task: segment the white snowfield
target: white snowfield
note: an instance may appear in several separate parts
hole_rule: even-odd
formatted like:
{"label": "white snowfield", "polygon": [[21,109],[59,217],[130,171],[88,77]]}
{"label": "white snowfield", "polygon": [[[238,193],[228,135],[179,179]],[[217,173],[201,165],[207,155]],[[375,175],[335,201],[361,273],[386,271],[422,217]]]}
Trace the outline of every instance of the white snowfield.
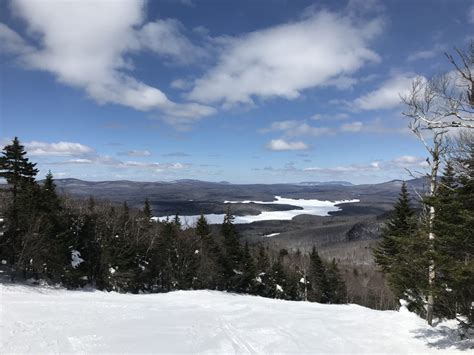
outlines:
{"label": "white snowfield", "polygon": [[424,354],[469,353],[471,343],[461,342],[456,344],[453,330],[445,325],[432,329],[426,325],[423,320],[405,310],[400,312],[371,310],[357,305],[325,305],[313,303],[285,301],[211,291],[182,291],[165,294],[139,295],[123,294],[94,291],[70,291],[52,288],[3,285],[1,291],[0,353],[166,353],[263,354],[267,353],[318,354],[342,353],[346,354],[399,353]]}

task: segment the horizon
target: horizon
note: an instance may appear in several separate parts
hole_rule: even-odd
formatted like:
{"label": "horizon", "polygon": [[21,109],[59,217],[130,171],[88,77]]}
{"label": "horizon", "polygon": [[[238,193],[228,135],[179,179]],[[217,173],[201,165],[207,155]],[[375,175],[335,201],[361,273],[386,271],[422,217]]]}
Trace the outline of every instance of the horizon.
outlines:
{"label": "horizon", "polygon": [[186,179],[237,184],[293,184],[305,182],[347,181],[353,184],[369,184],[412,179],[408,171],[423,171],[427,164],[425,148],[408,129],[399,96],[407,93],[414,78],[428,78],[452,69],[443,53],[464,47],[471,38],[474,22],[474,4],[469,0],[435,0],[427,7],[425,1],[297,1],[279,0],[251,2],[180,0],[99,2],[93,7],[85,2],[63,3],[14,0],[0,3],[0,44],[2,99],[0,111],[0,145],[6,145],[16,135],[24,145],[31,160],[38,163],[41,179],[50,169],[56,179],[73,178],[88,181],[112,181],[167,182]]}

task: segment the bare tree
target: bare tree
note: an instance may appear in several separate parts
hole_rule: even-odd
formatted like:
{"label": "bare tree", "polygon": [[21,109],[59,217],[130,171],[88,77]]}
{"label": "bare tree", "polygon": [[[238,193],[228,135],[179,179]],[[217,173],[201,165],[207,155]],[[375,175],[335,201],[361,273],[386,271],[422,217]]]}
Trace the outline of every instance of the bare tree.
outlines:
{"label": "bare tree", "polygon": [[[427,197],[435,196],[437,189],[438,175],[443,155],[447,153],[446,134],[452,130],[461,128],[468,129],[474,129],[474,41],[466,52],[455,48],[457,57],[446,53],[449,62],[454,66],[455,70],[449,73],[429,79],[419,77],[414,80],[410,92],[402,98],[406,108],[404,115],[410,119],[409,127],[423,144],[429,155],[427,162],[429,167],[427,175],[429,186]],[[436,275],[435,263],[431,257],[428,273],[429,290],[427,296],[427,322],[432,326],[434,301],[432,289]],[[428,249],[433,252],[433,244],[436,237],[433,225],[436,215],[435,207],[431,204],[427,207],[428,231]]]}

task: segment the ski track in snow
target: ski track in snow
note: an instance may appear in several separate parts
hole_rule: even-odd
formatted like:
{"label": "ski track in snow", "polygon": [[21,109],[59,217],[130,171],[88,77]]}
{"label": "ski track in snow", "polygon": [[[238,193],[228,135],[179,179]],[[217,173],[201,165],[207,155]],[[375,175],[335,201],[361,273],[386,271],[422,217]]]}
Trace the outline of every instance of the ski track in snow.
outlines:
{"label": "ski track in snow", "polygon": [[211,291],[178,291],[165,294],[139,295],[111,293],[96,291],[71,291],[43,287],[39,288],[16,285],[1,285],[0,294],[0,353],[215,353],[219,354],[304,353],[409,353],[424,354],[469,353],[468,347],[474,345],[470,340],[455,344],[451,323],[432,329],[421,319],[404,309],[400,311],[377,311],[355,305],[325,305],[313,303],[276,300]]}

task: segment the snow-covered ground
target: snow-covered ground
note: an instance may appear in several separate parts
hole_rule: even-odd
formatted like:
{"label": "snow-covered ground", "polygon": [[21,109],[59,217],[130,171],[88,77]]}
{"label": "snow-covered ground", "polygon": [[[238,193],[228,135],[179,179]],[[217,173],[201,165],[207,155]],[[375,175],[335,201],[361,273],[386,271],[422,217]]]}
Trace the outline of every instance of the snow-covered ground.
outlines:
{"label": "snow-covered ground", "polygon": [[406,311],[375,311],[355,305],[325,305],[312,303],[284,301],[210,291],[182,291],[165,294],[141,295],[78,291],[10,285],[2,285],[0,291],[1,302],[0,327],[0,353],[158,353],[216,353],[221,354],[244,353],[320,353],[407,353],[418,354],[427,353],[444,354],[452,352],[469,353],[467,341],[456,343],[453,331],[446,325],[432,329],[416,316]]}
{"label": "snow-covered ground", "polygon": [[[359,200],[324,201],[315,199],[301,199],[283,198],[279,196],[275,196],[275,201],[268,202],[262,201],[252,201],[248,200],[244,201],[224,201],[224,203],[234,204],[237,203],[275,204],[290,205],[302,208],[283,211],[264,211],[257,215],[236,216],[234,222],[237,224],[242,224],[268,220],[290,220],[296,216],[303,214],[323,216],[328,216],[329,212],[339,211],[341,207],[335,206],[342,203],[352,203],[359,202]],[[224,214],[206,214],[205,216],[209,224],[221,224],[224,218]],[[200,216],[198,215],[194,215],[190,216],[181,216],[180,218],[184,221],[184,225],[193,226]],[[173,220],[174,216],[153,217],[153,218],[163,221],[167,219]]]}

